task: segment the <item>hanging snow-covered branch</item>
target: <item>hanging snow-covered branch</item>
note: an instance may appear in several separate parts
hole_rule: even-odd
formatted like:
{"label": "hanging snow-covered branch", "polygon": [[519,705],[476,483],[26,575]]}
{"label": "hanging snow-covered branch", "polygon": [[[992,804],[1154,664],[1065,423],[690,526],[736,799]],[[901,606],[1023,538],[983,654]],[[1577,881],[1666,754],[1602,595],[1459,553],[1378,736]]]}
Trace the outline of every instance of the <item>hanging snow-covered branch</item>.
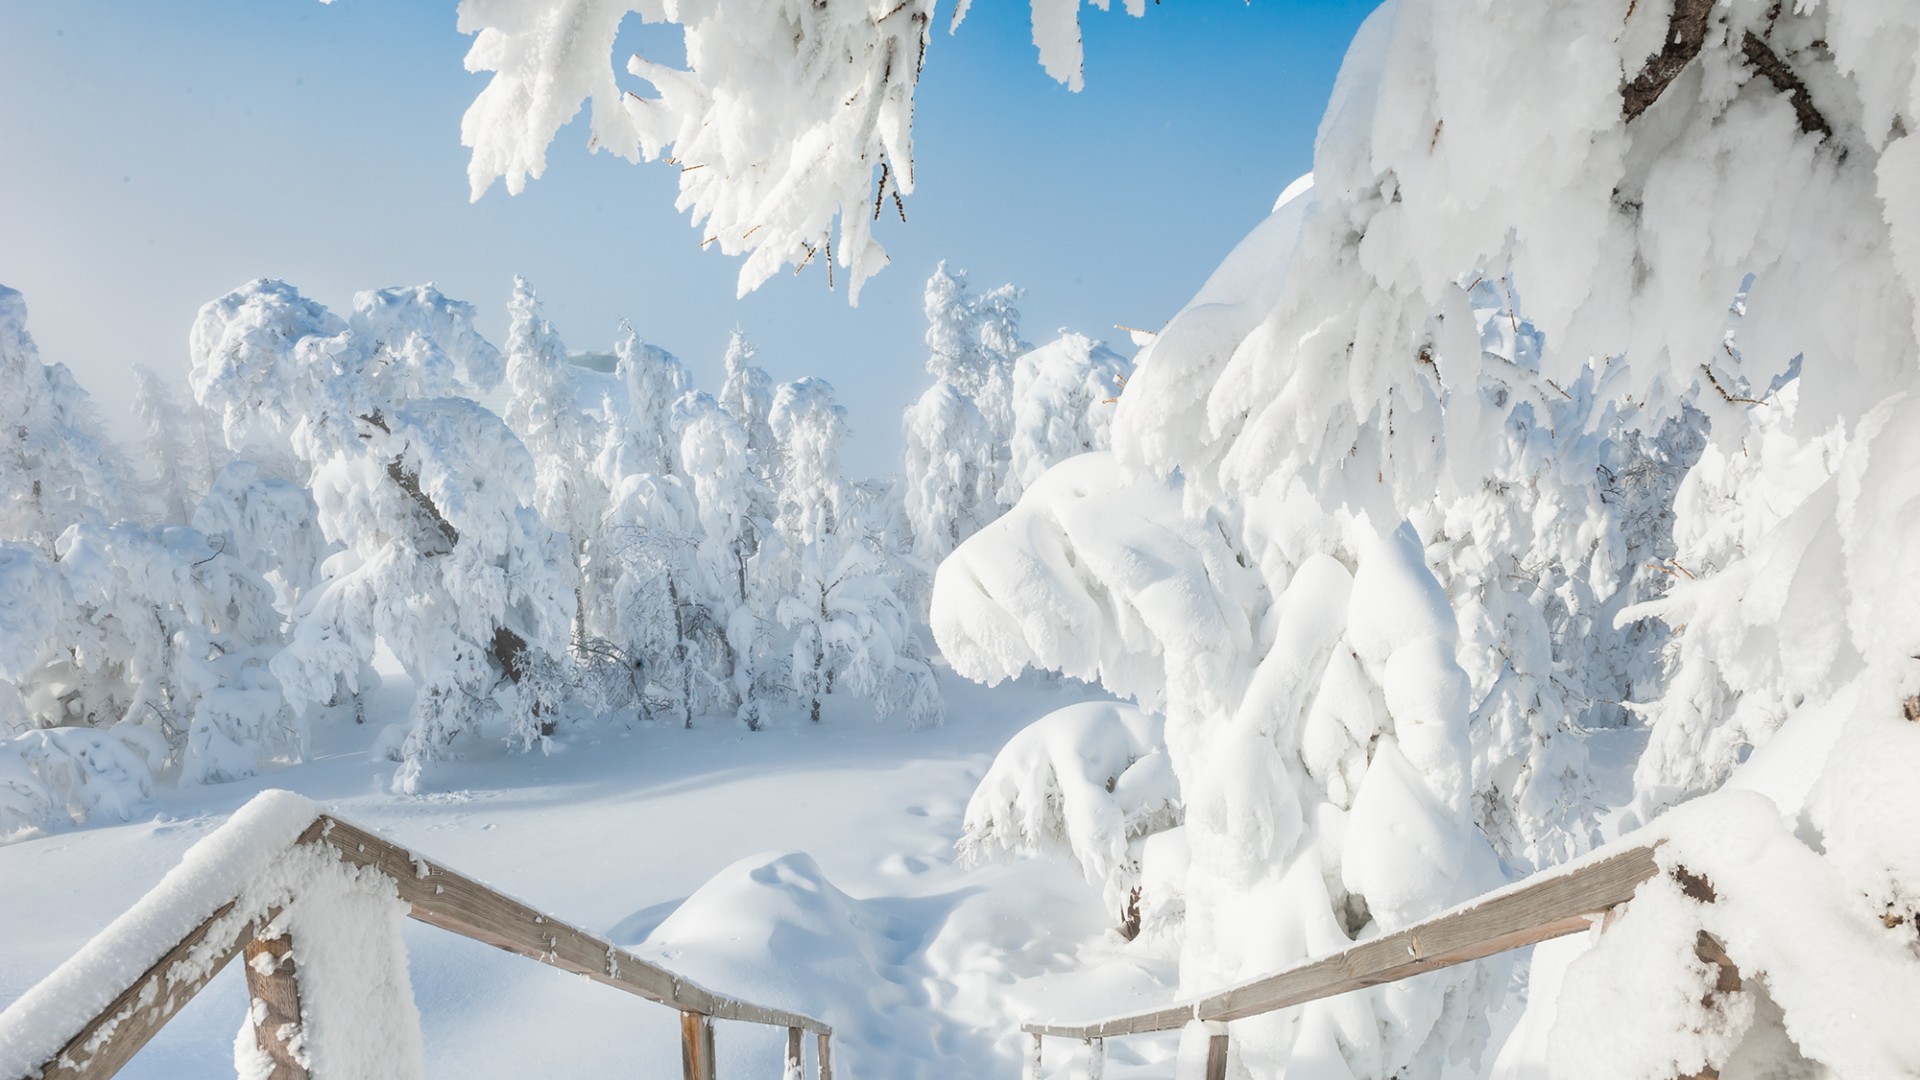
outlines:
{"label": "hanging snow-covered branch", "polygon": [[[755,289],[785,265],[803,267],[820,251],[831,289],[835,266],[848,270],[849,299],[856,303],[863,283],[889,261],[872,230],[889,195],[903,223],[916,178],[911,136],[914,91],[924,62],[937,0],[462,0],[458,27],[476,38],[465,60],[468,71],[495,73],[462,119],[462,143],[473,150],[467,174],[476,200],[499,180],[515,195],[545,171],[547,147],[586,104],[589,109],[589,146],[635,162],[661,160],[680,167],[677,209],[689,212],[704,246],[746,257],[737,281],[741,295]],[[1033,0],[1034,39],[1047,72],[1076,91],[1081,87],[1080,0]],[[625,70],[653,85],[654,97],[621,88],[612,65],[615,38],[629,13],[649,23],[675,23],[685,31],[685,69],[633,55]],[[1144,0],[1124,0],[1131,15],[1144,14]],[[961,2],[952,21],[957,28],[968,6]]]}

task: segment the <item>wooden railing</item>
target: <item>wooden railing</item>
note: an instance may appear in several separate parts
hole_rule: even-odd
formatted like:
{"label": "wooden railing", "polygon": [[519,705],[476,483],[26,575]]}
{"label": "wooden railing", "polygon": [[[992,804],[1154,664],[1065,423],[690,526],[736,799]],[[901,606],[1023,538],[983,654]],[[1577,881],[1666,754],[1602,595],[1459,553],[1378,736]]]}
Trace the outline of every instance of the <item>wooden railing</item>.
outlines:
{"label": "wooden railing", "polygon": [[[293,843],[327,850],[349,865],[373,869],[391,881],[412,918],[673,1008],[681,1013],[683,1074],[689,1080],[715,1080],[713,1022],[715,1018],[786,1028],[785,1068],[799,1076],[805,1033],[815,1036],[818,1080],[830,1080],[831,1027],[814,1018],[718,995],[591,935],[349,823],[319,814]],[[299,980],[291,941],[274,928],[278,908],[235,920],[238,895],[211,913],[141,974],[117,988],[96,988],[98,996],[116,995],[68,1036],[60,1050],[20,1075],[20,1080],[111,1077],[235,956],[245,953],[252,1022],[259,1049],[273,1060],[275,1080],[308,1080],[304,1054],[289,1042],[289,1033],[300,1030]]]}
{"label": "wooden railing", "polygon": [[1631,898],[1636,888],[1659,872],[1650,846],[1637,846],[1610,856],[1597,856],[1574,867],[1547,872],[1413,925],[1297,967],[1164,1008],[1077,1024],[1025,1023],[1021,1029],[1033,1037],[1028,1076],[1039,1078],[1044,1037],[1082,1040],[1088,1045],[1087,1075],[1094,1080],[1102,1073],[1106,1038],[1181,1029],[1195,1020],[1217,1025],[1209,1037],[1206,1080],[1225,1080],[1229,1043],[1225,1023],[1475,960],[1587,929],[1595,919]]}

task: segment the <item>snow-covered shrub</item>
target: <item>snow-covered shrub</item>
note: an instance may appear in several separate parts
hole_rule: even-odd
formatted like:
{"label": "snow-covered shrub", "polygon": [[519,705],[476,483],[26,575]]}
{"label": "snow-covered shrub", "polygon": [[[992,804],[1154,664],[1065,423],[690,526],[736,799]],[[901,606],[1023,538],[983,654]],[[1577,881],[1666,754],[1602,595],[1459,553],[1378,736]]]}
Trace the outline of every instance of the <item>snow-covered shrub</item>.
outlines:
{"label": "snow-covered shrub", "polygon": [[306,736],[265,667],[280,645],[282,619],[269,584],[194,530],[179,526],[150,531],[124,523],[111,527],[76,525],[63,535],[57,548],[59,564],[89,634],[70,653],[78,692],[63,702],[69,720],[124,731],[122,724],[149,729],[178,757],[183,782],[221,781],[250,775],[275,756],[296,760],[304,753]]}
{"label": "snow-covered shrub", "polygon": [[126,821],[153,794],[153,773],[146,758],[113,732],[81,727],[53,727],[23,731],[0,739],[0,841],[33,831],[50,831],[62,825],[85,822],[105,810]]}
{"label": "snow-covered shrub", "polygon": [[1122,918],[1139,900],[1143,838],[1181,822],[1180,794],[1165,750],[1160,718],[1125,703],[1087,702],[1057,710],[1028,725],[1003,747],[969,801],[958,846],[962,860],[970,863],[999,851],[1065,853],[1089,882],[1101,887],[1106,906]]}

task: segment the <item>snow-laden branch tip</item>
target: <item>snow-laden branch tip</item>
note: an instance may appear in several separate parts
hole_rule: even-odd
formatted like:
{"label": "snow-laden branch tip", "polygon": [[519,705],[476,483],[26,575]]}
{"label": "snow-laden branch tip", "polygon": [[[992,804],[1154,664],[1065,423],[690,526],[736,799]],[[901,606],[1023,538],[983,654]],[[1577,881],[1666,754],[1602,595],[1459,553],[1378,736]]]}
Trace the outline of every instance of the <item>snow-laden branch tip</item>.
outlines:
{"label": "snow-laden branch tip", "polygon": [[[929,43],[935,0],[461,0],[457,27],[475,38],[464,63],[469,71],[494,74],[462,118],[462,144],[472,150],[468,172],[472,198],[478,199],[498,180],[514,195],[545,171],[547,150],[559,131],[587,107],[590,150],[605,150],[633,162],[662,160],[681,169],[676,208],[688,212],[704,246],[746,257],[737,284],[744,296],[787,265],[804,268],[819,255],[830,288],[836,266],[845,270],[851,302],[889,259],[872,231],[888,198],[906,218],[901,196],[913,193],[916,177],[911,136],[914,94]],[[1033,0],[1034,39],[1046,72],[1077,91],[1083,82],[1078,0]],[[685,69],[637,55],[626,61],[625,72],[652,85],[653,97],[621,84],[613,65],[618,30],[630,13],[649,23],[677,24],[685,31]],[[1125,0],[1130,14],[1144,14],[1144,0]],[[968,8],[963,1],[952,19],[956,28]]]}

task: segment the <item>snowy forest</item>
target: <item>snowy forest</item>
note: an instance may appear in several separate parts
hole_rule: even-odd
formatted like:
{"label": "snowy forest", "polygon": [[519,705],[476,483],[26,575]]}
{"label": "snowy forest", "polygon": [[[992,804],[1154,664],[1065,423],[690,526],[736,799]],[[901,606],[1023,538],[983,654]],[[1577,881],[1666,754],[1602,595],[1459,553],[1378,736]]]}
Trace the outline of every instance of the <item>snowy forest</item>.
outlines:
{"label": "snowy forest", "polygon": [[[71,370],[36,346],[23,293],[0,286],[0,872],[1,922],[21,938],[72,882],[158,842],[165,865],[254,791],[284,786],[368,816],[413,843],[448,838],[530,900],[548,877],[575,913],[637,948],[830,1019],[846,1042],[841,1075],[1313,1078],[1893,1078],[1920,1072],[1920,314],[1920,13],[1900,0],[1389,0],[1359,25],[1320,118],[1312,165],[1153,329],[1022,327],[1023,292],[939,263],[919,295],[920,348],[926,389],[897,416],[852,416],[818,375],[777,383],[734,329],[713,387],[636,326],[558,328],[529,281],[515,278],[498,342],[476,307],[427,285],[367,289],[338,312],[269,277],[204,300],[177,370],[133,370],[135,430],[113,431]],[[911,229],[915,82],[970,9],[929,0],[461,0],[477,92],[459,127],[475,201],[536,186],[558,138],[678,175],[676,203],[708,257],[735,256],[743,295],[789,270],[824,276],[841,304],[890,267],[879,229]],[[1165,1006],[1303,965],[1630,844],[1651,846],[1660,870],[1602,920],[1558,940],[1234,1020],[1223,1073],[1207,1072],[1208,1025],[1032,1062],[1019,1023]],[[37,1067],[34,985],[99,929],[69,925],[44,946],[0,944],[0,1076]],[[653,893],[615,869],[554,876],[550,826],[603,837],[626,857],[705,867]],[[413,973],[429,1043],[401,1048],[385,1075],[437,1075],[473,1004]],[[1029,0],[1040,67],[1072,90],[1087,80],[1079,0]],[[684,32],[685,65],[616,54],[628,18]],[[856,461],[845,452],[851,424],[899,427],[898,459]],[[514,812],[498,838],[437,833]],[[186,1049],[142,1076],[197,1075]],[[1148,36],[1159,13],[1125,0]]]}

